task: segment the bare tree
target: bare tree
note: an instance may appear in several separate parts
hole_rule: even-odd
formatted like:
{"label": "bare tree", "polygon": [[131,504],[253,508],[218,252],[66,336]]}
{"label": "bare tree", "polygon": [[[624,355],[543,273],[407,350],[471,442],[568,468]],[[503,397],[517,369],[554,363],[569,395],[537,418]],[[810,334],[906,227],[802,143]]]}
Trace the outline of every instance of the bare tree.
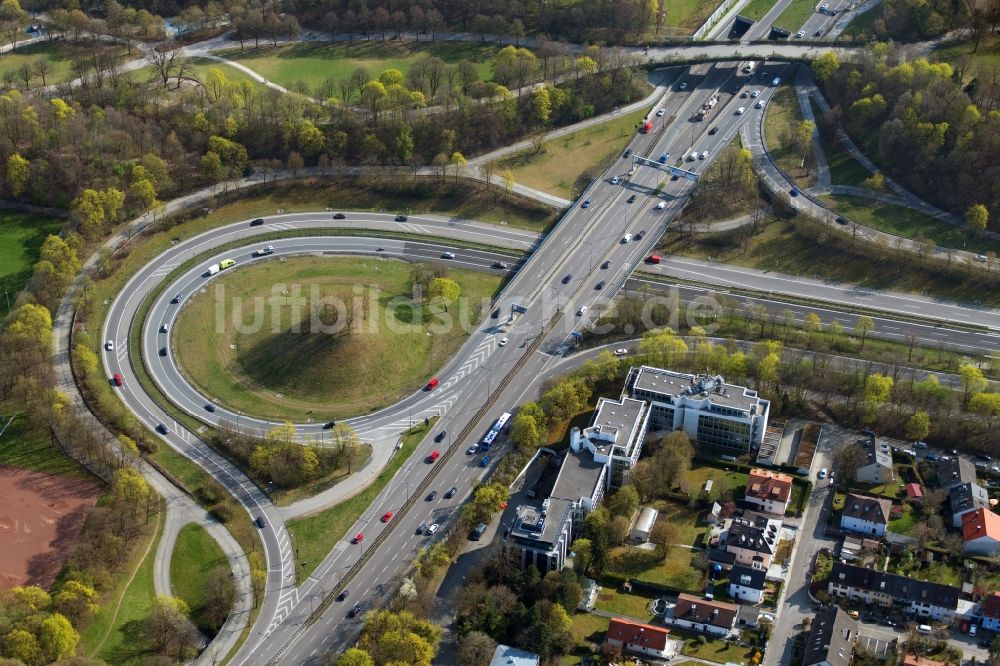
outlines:
{"label": "bare tree", "polygon": [[178,50],[170,45],[161,45],[147,52],[146,57],[147,61],[152,65],[157,74],[161,79],[164,87],[167,87],[169,79],[183,69],[179,60],[180,54]]}

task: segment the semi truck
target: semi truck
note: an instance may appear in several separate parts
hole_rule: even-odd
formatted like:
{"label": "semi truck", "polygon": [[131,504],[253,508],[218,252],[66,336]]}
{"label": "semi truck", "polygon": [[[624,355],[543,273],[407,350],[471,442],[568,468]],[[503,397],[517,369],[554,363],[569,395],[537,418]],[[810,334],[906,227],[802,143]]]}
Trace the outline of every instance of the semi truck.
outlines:
{"label": "semi truck", "polygon": [[708,116],[711,111],[717,104],[719,100],[718,94],[713,94],[699,110],[697,115],[699,120],[701,120]]}

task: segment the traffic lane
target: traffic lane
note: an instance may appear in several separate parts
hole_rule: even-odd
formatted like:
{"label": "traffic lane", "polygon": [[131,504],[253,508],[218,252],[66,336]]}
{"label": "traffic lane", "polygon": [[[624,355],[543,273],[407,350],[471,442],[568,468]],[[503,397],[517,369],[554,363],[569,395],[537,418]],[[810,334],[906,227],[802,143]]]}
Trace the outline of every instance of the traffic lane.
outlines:
{"label": "traffic lane", "polygon": [[792,0],[778,0],[766,14],[758,21],[754,23],[744,36],[741,41],[750,41],[766,39],[773,24]]}

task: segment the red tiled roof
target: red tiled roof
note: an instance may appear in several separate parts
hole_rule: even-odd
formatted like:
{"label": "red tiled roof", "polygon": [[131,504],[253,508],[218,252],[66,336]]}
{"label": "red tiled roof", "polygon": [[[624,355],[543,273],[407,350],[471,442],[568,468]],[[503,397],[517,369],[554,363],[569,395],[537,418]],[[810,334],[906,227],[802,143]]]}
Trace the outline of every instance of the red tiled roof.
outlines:
{"label": "red tiled roof", "polygon": [[997,514],[984,508],[966,513],[962,517],[962,525],[963,539],[967,542],[983,536],[987,536],[1000,541],[1000,515]]}
{"label": "red tiled roof", "polygon": [[792,476],[759,468],[751,468],[746,489],[746,496],[754,497],[764,500],[787,502],[791,494],[792,482]]}
{"label": "red tiled roof", "polygon": [[919,484],[915,483],[907,483],[905,486],[906,495],[910,498],[919,498],[923,496],[922,490]]}
{"label": "red tiled roof", "polygon": [[662,651],[666,648],[668,629],[647,624],[636,623],[618,618],[612,618],[605,638],[616,640],[626,644],[638,645],[647,648]]}
{"label": "red tiled roof", "polygon": [[947,666],[946,662],[936,661],[912,654],[908,654],[904,656],[900,666]]}

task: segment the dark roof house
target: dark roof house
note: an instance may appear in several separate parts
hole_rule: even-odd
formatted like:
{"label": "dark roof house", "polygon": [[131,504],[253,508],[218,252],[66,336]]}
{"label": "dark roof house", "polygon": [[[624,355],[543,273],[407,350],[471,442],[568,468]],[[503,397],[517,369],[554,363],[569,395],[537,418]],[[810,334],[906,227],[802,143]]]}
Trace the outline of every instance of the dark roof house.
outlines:
{"label": "dark roof house", "polygon": [[858,623],[836,605],[829,609],[821,612],[816,615],[806,642],[803,666],[850,666],[854,651],[854,645],[858,636]]}

